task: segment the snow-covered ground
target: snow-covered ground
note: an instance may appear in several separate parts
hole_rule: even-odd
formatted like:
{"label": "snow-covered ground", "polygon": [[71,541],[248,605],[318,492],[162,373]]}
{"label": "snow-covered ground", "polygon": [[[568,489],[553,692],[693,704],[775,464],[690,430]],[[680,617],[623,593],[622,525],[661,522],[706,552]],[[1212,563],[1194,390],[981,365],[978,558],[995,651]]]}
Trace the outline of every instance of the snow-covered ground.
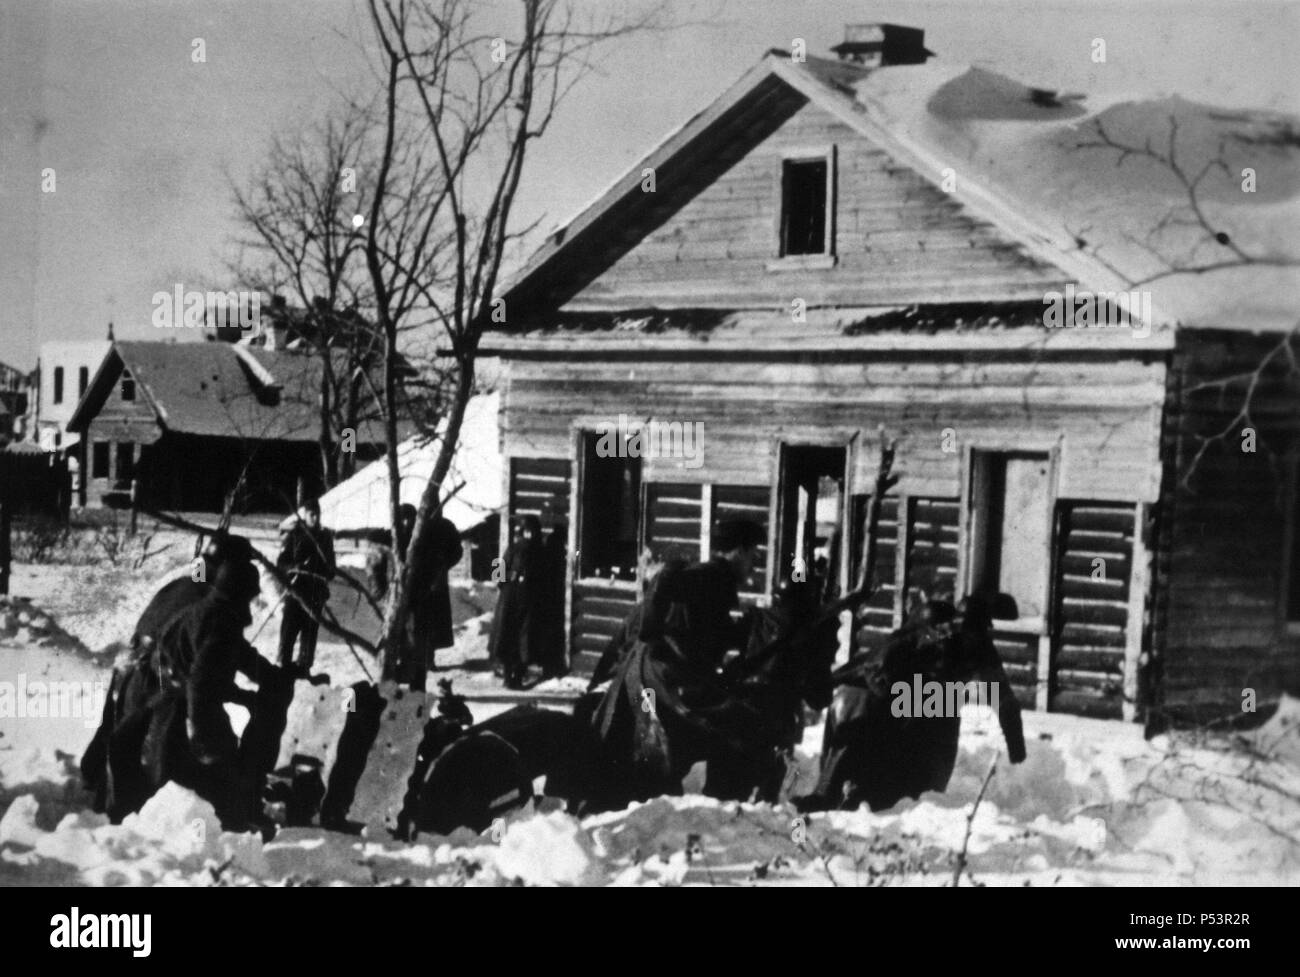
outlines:
{"label": "snow-covered ground", "polygon": [[[272,841],[221,832],[211,806],[172,784],[119,826],[87,810],[75,764],[93,731],[93,720],[0,715],[0,884],[583,884],[640,885],[729,884],[787,885],[952,884],[957,853],[966,847],[966,868],[960,884],[1020,885],[1293,884],[1300,880],[1300,701],[1286,698],[1270,721],[1248,736],[1168,735],[1145,741],[1136,726],[1026,712],[1027,761],[1008,766],[994,716],[976,707],[964,717],[959,762],[949,789],[876,815],[864,810],[798,817],[788,806],[728,804],[690,793],[579,821],[548,806],[519,812],[481,837],[466,830],[409,844],[311,829],[285,829]],[[106,637],[105,619],[129,621],[154,580],[122,581],[123,594],[103,614],[49,618],[36,608],[0,609],[0,682],[60,681],[94,689],[106,682],[114,648],[91,653],[81,641]],[[488,611],[469,593],[448,675],[470,690],[492,685],[482,652]],[[339,684],[360,678],[360,665],[343,646],[325,645],[319,657]],[[804,787],[815,773],[821,728],[809,728],[794,771]],[[972,805],[996,757],[996,770],[972,821]],[[277,628],[273,618],[256,643],[268,652]],[[51,585],[42,609],[71,598]],[[503,705],[471,703],[479,719]]]}

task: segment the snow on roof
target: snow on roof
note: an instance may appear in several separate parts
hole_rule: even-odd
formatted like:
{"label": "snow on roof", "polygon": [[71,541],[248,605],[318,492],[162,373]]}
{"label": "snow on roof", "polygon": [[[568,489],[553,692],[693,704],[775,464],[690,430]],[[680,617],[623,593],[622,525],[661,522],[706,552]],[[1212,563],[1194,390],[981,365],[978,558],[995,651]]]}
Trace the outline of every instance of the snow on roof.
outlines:
{"label": "snow on roof", "polygon": [[[936,183],[955,175],[954,197],[1090,289],[1149,288],[1158,319],[1189,326],[1268,330],[1294,328],[1300,292],[1300,118],[1272,112],[1225,110],[1175,97],[1091,100],[1086,95],[1035,87],[979,67],[935,61],[870,70],[821,57],[795,63],[784,52],[772,51],[706,110],[694,116],[655,148],[643,163],[660,162],[715,125],[719,110],[776,75]],[[639,163],[537,250],[504,291],[547,275],[547,266],[600,214],[639,193]],[[1186,182],[1196,181],[1197,204],[1216,235],[1193,222]],[[1157,159],[1172,148],[1178,172]],[[1120,147],[1100,145],[1099,127]],[[1254,190],[1245,189],[1247,171],[1254,172]],[[1169,274],[1171,266],[1202,270]],[[1241,253],[1258,260],[1242,265]]]}
{"label": "snow on roof", "polygon": [[[1174,96],[1095,101],[1084,95],[1036,88],[981,68],[935,62],[871,72],[854,86],[855,98],[880,125],[954,169],[957,180],[973,182],[1135,282],[1148,279],[1156,307],[1186,326],[1289,330],[1296,325],[1300,284],[1300,120],[1273,112],[1225,110]],[[1170,149],[1179,168],[1192,181],[1203,173],[1196,198],[1207,220],[1229,243],[1212,240],[1191,218],[1188,190],[1176,172],[1155,156],[1168,156]],[[1232,244],[1263,261],[1201,273],[1164,274],[1172,267],[1210,267],[1233,259]],[[1255,191],[1243,191],[1246,169],[1255,170]],[[1103,143],[1101,132],[1114,144],[1139,150],[1128,154]]]}
{"label": "snow on roof", "polygon": [[[444,487],[444,515],[464,534],[502,507],[502,465],[498,436],[499,394],[494,393],[471,397],[463,422],[458,447]],[[370,464],[320,497],[321,523],[335,532],[358,532],[389,527],[387,460],[381,459]],[[410,438],[398,444],[401,502],[417,505],[434,466],[445,427],[441,426],[434,439]]]}

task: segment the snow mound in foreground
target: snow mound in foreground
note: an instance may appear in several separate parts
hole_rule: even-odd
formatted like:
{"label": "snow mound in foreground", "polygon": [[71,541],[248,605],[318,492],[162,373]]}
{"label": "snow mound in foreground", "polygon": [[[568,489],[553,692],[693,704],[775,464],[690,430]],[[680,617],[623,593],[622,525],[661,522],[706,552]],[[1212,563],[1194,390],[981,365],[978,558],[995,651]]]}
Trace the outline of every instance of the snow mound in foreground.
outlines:
{"label": "snow mound in foreground", "polygon": [[0,881],[6,884],[171,885],[204,885],[219,882],[228,871],[254,879],[268,877],[269,871],[258,835],[222,833],[212,806],[176,784],[168,784],[139,811],[114,827],[105,816],[85,811],[66,815],[51,832],[40,829],[36,799],[27,794],[11,804],[0,824]]}
{"label": "snow mound in foreground", "polygon": [[171,784],[118,827],[87,811],[71,757],[49,751],[0,751],[0,884],[579,885],[952,884],[957,852],[967,853],[961,884],[1293,884],[1300,875],[1300,766],[1293,750],[1300,703],[1285,699],[1274,717],[1247,738],[1248,749],[1232,737],[1161,736],[1147,743],[1136,726],[1027,713],[1028,758],[1018,766],[1008,765],[995,718],[976,710],[964,719],[960,753],[949,789],[875,813],[865,809],[801,816],[785,805],[728,803],[696,795],[664,797],[579,821],[546,803],[517,812],[480,836],[463,828],[448,837],[426,836],[411,844],[311,829],[287,829],[266,845],[257,836],[222,833],[210,804]]}

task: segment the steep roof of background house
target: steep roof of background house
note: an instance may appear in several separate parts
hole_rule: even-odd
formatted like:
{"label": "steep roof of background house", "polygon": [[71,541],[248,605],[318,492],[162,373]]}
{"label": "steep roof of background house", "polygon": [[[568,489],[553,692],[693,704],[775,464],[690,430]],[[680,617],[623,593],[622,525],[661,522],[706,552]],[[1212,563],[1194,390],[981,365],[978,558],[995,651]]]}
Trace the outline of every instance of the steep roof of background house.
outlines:
{"label": "steep roof of background house", "polygon": [[[267,351],[218,342],[174,342],[116,341],[69,422],[70,429],[81,430],[100,409],[118,375],[116,361],[129,370],[136,383],[137,396],[145,400],[164,429],[173,433],[258,440],[316,441],[319,436],[319,391],[322,365],[316,355],[291,351]],[[363,422],[358,432],[359,443],[383,443],[383,428],[375,421]]]}
{"label": "steep roof of background house", "polygon": [[[1228,146],[1231,169],[1241,158],[1253,163],[1270,190],[1265,195],[1240,193],[1240,177],[1218,181],[1208,212],[1243,246],[1277,260],[1277,264],[1161,279],[1150,284],[1157,319],[1195,326],[1270,329],[1293,327],[1300,272],[1281,263],[1300,260],[1300,245],[1295,234],[1300,163],[1296,119],[1264,113],[1227,113],[1175,99],[1139,101],[1103,108],[1089,106],[1083,97],[1032,87],[979,68],[934,63],[873,69],[819,57],[796,63],[784,52],[772,51],[709,107],[686,122],[573,219],[554,232],[501,291],[532,308],[539,288],[571,272],[573,257],[601,253],[601,240],[627,227],[626,211],[646,204],[639,185],[644,167],[661,167],[715,130],[724,131],[737,106],[765,97],[775,81],[818,104],[936,185],[950,167],[958,178],[953,196],[976,217],[985,219],[1022,245],[1028,254],[1061,270],[1081,287],[1117,291],[1154,273],[1149,234],[1160,227],[1161,244],[1176,252],[1188,246],[1188,229],[1168,225],[1170,212],[1187,196],[1175,178],[1149,160],[1115,166],[1117,154],[1076,148],[1097,118],[1120,139],[1158,131],[1167,138],[1169,114],[1181,119],[1179,159],[1199,171],[1206,146]],[[1213,246],[1190,256],[1199,263],[1218,259]]]}

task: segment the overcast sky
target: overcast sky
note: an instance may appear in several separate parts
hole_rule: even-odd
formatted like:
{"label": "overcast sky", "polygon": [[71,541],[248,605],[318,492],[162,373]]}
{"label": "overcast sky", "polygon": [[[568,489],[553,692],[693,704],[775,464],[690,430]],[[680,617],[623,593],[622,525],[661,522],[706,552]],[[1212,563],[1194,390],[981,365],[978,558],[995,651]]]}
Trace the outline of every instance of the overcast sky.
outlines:
{"label": "overcast sky", "polygon": [[[29,369],[46,339],[101,339],[111,318],[119,337],[152,338],[150,297],[190,278],[219,276],[234,228],[225,171],[244,173],[264,152],[269,136],[327,111],[336,93],[362,81],[368,29],[354,0],[0,0],[0,360]],[[1044,87],[1143,97],[1172,94],[1223,106],[1300,112],[1295,51],[1300,4],[1246,2],[1001,3],[994,0],[870,3],[859,0],[676,0],[681,18],[709,20],[665,34],[637,36],[609,47],[601,71],[576,92],[532,158],[520,203],[521,223],[542,215],[547,226],[569,218],[672,129],[715,97],[771,47],[788,48],[794,36],[807,39],[809,53],[826,53],[849,22],[887,21],[925,28],[927,46],[945,60],[978,64]],[[1095,37],[1106,39],[1107,62],[1095,65],[1088,56]],[[41,170],[54,167],[57,192],[40,193]],[[191,41],[204,39],[207,63],[191,62]]]}

